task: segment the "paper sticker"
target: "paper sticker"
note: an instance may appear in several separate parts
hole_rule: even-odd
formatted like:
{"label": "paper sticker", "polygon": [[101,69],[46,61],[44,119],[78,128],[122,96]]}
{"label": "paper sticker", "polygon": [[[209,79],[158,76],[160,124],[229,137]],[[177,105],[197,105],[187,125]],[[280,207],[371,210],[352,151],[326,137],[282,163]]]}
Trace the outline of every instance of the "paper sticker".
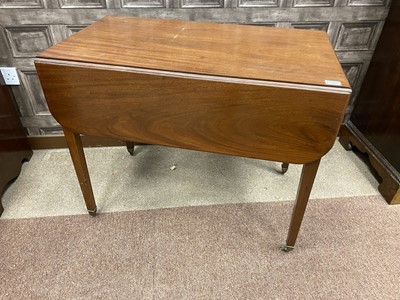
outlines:
{"label": "paper sticker", "polygon": [[325,80],[325,84],[327,85],[331,85],[340,86],[342,85],[340,81],[330,80]]}

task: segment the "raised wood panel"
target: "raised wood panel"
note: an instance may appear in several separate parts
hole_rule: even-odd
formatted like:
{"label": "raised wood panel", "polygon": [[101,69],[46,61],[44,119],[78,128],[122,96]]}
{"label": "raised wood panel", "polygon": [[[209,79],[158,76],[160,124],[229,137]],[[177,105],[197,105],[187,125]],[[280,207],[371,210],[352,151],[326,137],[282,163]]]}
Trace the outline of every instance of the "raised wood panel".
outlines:
{"label": "raised wood panel", "polygon": [[[390,0],[348,0],[347,6],[386,6],[388,5]],[[397,1],[399,0],[395,0],[393,1]]]}
{"label": "raised wood panel", "polygon": [[7,9],[14,8],[44,8],[43,1],[41,0],[25,0],[27,1],[19,0],[1,0],[0,3],[0,9],[3,8],[9,8]]}
{"label": "raised wood panel", "polygon": [[[50,115],[37,115],[39,116],[25,117],[21,117],[21,121],[24,127],[26,127],[33,130],[38,134],[40,135],[40,129],[48,128],[52,128],[60,126],[56,120]],[[42,132],[44,132],[43,129]]]}
{"label": "raised wood panel", "polygon": [[27,96],[34,115],[36,116],[41,115],[50,115],[50,113],[43,92],[41,88],[40,82],[38,77],[36,71],[32,70],[26,70],[19,73]]}
{"label": "raised wood panel", "polygon": [[9,60],[11,57],[11,51],[9,46],[8,39],[6,34],[6,30],[0,25],[0,45],[2,45],[0,48],[0,64],[4,66],[5,65],[7,65]]}
{"label": "raised wood panel", "polygon": [[354,88],[355,87],[360,74],[363,63],[343,63],[342,66],[348,80],[352,88]]}
{"label": "raised wood panel", "polygon": [[88,26],[89,25],[68,25],[66,26],[65,27],[65,38],[66,38],[78,32]]}
{"label": "raised wood panel", "polygon": [[154,8],[158,7],[161,8],[166,7],[166,0],[121,0],[121,6],[124,8]]}
{"label": "raised wood panel", "polygon": [[[338,58],[344,66],[354,91],[347,113],[351,112],[357,94],[372,55],[381,30],[381,26],[387,15],[390,1],[386,0],[232,0],[148,0],[92,0],[88,1],[66,0],[0,0],[0,64],[4,66],[15,66],[19,70],[33,70],[33,57],[53,44],[66,38],[79,31],[95,21],[107,15],[141,16],[145,17],[179,19],[264,26],[322,30],[327,31],[331,41],[335,46]],[[40,95],[42,89],[32,81],[29,85],[11,88],[24,120],[23,122],[31,135],[49,134],[44,128],[58,126],[50,115],[37,115],[31,107],[31,95]],[[353,28],[347,30],[348,37],[344,37],[344,29],[342,24],[355,24],[363,24],[367,27],[372,23],[377,24],[374,35],[370,39],[362,40],[367,33],[362,33],[362,29]],[[354,79],[355,66],[360,65],[356,79]],[[26,33],[13,29],[17,27],[27,29]]]}
{"label": "raised wood panel", "polygon": [[62,127],[60,126],[56,126],[52,127],[38,128],[40,133],[40,135],[59,135],[63,133]]}
{"label": "raised wood panel", "polygon": [[6,32],[11,48],[13,57],[20,58],[25,58],[34,57],[41,52],[48,48],[53,44],[49,28],[46,24],[45,26],[25,26],[7,27],[5,28]]}
{"label": "raised wood panel", "polygon": [[74,8],[107,8],[105,0],[59,0],[60,9],[61,8],[69,8],[67,9]]}
{"label": "raised wood panel", "polygon": [[339,32],[335,50],[341,51],[346,50],[372,50],[373,48],[376,35],[378,22],[367,22],[365,23],[346,23],[342,24]]}
{"label": "raised wood panel", "polygon": [[[218,9],[218,7],[213,7],[209,8],[187,8],[181,9],[177,8],[131,9],[53,9],[42,11],[45,17],[40,24],[63,24],[67,25],[84,24],[89,24],[107,15],[134,16],[170,19],[180,19],[198,21],[233,23],[274,22],[343,22],[347,23],[354,22],[364,22],[381,20],[385,20],[388,12],[388,8],[380,7],[303,7],[297,8],[289,7],[267,8],[231,8]],[[38,24],[38,11],[33,9],[29,10],[25,10],[21,13],[10,14],[10,10],[0,9],[0,21],[3,26],[11,26],[16,24],[33,25]]]}
{"label": "raised wood panel", "polygon": [[275,23],[252,23],[250,24],[242,24],[240,25],[244,25],[259,26],[273,27],[277,27],[277,24]]}
{"label": "raised wood panel", "polygon": [[334,5],[335,0],[294,0],[294,2],[293,6],[296,7],[329,7]]}
{"label": "raised wood panel", "polygon": [[224,0],[180,0],[180,4],[181,8],[220,8],[224,7]]}
{"label": "raised wood panel", "polygon": [[[364,59],[361,59],[353,57],[348,58],[344,57],[341,63],[344,71],[351,85],[353,92],[347,108],[346,113],[344,120],[346,122],[349,118],[352,111],[355,105],[358,94],[359,94],[361,85],[364,77],[368,69],[369,64],[371,59],[367,54]],[[341,53],[347,53],[345,52],[338,52]]]}
{"label": "raised wood panel", "polygon": [[239,0],[238,2],[238,6],[241,7],[278,7],[281,1],[279,0]]}
{"label": "raised wood panel", "polygon": [[324,22],[320,23],[292,23],[291,26],[292,28],[299,29],[304,29],[317,30],[321,30],[326,32],[328,31],[329,23],[330,22]]}

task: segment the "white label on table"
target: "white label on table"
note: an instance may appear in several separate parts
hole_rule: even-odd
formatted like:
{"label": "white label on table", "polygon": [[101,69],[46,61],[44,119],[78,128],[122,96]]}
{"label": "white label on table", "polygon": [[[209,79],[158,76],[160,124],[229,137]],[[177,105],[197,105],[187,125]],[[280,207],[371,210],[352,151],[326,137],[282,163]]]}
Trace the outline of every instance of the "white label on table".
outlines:
{"label": "white label on table", "polygon": [[330,80],[325,80],[325,84],[328,85],[340,86],[342,85],[340,81]]}

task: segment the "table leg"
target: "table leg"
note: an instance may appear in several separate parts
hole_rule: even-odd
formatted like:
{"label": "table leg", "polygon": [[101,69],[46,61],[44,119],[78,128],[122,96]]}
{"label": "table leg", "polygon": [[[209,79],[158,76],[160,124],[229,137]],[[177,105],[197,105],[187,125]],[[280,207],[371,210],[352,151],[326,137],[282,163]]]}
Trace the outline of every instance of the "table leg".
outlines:
{"label": "table leg", "polygon": [[132,157],[134,154],[134,142],[128,141],[126,141],[127,149],[127,150],[130,154]]}
{"label": "table leg", "polygon": [[70,153],[81,188],[85,201],[88,212],[91,215],[96,215],[97,209],[93,193],[89,175],[86,162],[80,135],[77,133],[72,132],[65,128],[63,128],[65,136]]}
{"label": "table leg", "polygon": [[320,160],[318,160],[313,162],[305,164],[303,167],[300,182],[298,189],[295,206],[294,207],[287,237],[286,244],[281,247],[281,251],[288,252],[294,249],[294,247],[306,208],[313,184],[318,168]]}

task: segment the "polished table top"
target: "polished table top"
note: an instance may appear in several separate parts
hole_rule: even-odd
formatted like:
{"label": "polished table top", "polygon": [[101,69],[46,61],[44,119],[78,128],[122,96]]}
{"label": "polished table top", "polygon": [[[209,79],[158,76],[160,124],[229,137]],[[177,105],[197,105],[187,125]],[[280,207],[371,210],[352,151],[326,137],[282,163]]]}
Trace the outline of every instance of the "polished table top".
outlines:
{"label": "polished table top", "polygon": [[168,71],[248,79],[294,83],[309,85],[332,86],[329,81],[338,81],[344,89],[350,87],[326,33],[320,31],[228,24],[222,24],[173,20],[150,19],[108,16],[102,19],[42,53],[37,57],[63,60]]}

